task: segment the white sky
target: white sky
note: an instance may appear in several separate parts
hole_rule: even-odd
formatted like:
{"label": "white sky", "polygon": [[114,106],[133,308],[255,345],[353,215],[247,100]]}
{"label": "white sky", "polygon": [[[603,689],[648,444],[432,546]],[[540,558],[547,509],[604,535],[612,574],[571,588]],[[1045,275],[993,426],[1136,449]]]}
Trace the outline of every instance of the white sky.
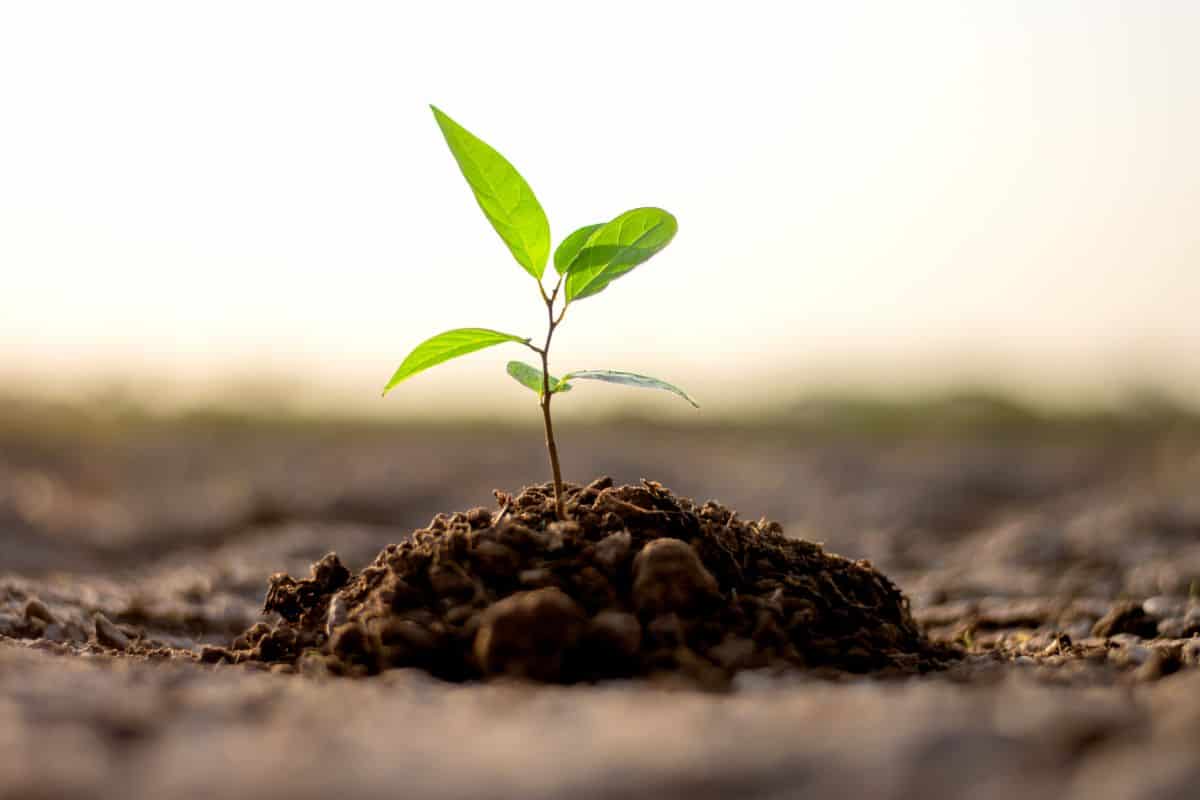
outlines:
{"label": "white sky", "polygon": [[[872,385],[997,377],[1088,387],[1148,377],[1189,389],[1200,380],[1200,2],[931,2],[275,3],[0,3],[0,370],[70,389],[105,375],[153,376],[206,386],[234,375],[303,376],[306,385],[375,404],[378,390],[411,345],[444,328],[477,325],[539,336],[543,319],[535,289],[481,216],[426,107],[432,101],[505,154],[529,180],[550,217],[554,238],[637,205],[660,205],[677,214],[681,231],[667,251],[601,295],[574,307],[557,341],[560,368],[625,368],[679,378],[720,401],[747,384],[728,375],[773,376],[781,386],[833,378]],[[525,400],[500,369],[519,349],[496,348],[417,378],[386,402],[408,410],[467,385]]]}

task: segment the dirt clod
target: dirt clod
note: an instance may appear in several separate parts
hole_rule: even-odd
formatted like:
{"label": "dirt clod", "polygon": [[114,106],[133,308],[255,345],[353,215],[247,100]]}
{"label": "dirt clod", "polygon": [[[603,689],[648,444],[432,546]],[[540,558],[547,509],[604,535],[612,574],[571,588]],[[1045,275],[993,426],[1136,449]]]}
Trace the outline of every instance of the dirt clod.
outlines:
{"label": "dirt clod", "polygon": [[634,560],[632,594],[635,607],[640,613],[654,615],[661,613],[698,611],[719,598],[717,581],[705,567],[691,546],[687,543],[676,539],[660,538],[651,541],[645,545]]}
{"label": "dirt clod", "polygon": [[576,656],[578,645],[587,624],[587,618],[580,606],[560,589],[550,587],[512,595],[491,605],[484,614],[474,644],[474,653],[483,672],[489,675],[505,674],[551,682],[563,679],[569,661]]}
{"label": "dirt clod", "polygon": [[334,674],[368,675],[393,667],[419,667],[445,679],[460,680],[504,675],[554,683],[668,673],[681,674],[705,685],[719,685],[741,669],[774,665],[853,671],[931,671],[956,657],[956,651],[929,643],[919,631],[899,590],[868,563],[828,554],[818,545],[785,537],[776,522],[742,523],[734,512],[714,502],[698,505],[652,482],[618,488],[604,478],[585,486],[567,486],[568,521],[556,520],[551,486],[533,486],[514,497],[496,492],[500,510],[437,515],[428,527],[385,549],[355,576],[332,553],[319,560],[302,581],[280,573],[271,578],[265,608],[282,618],[273,628],[260,622],[232,643],[232,659],[295,665],[302,659]]}

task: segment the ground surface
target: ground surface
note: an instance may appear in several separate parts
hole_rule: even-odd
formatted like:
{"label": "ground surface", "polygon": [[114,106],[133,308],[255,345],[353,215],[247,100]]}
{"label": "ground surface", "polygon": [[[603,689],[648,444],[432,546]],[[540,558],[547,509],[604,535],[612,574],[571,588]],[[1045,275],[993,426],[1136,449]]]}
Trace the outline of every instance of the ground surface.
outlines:
{"label": "ground surface", "polygon": [[[376,796],[497,797],[741,796],[1163,798],[1200,797],[1200,519],[1200,439],[1185,431],[1119,435],[860,439],[607,429],[564,431],[565,471],[581,481],[607,473],[622,484],[650,477],[695,500],[718,499],[749,521],[764,515],[844,556],[870,559],[909,595],[916,618],[935,639],[962,644],[968,655],[957,668],[919,679],[822,681],[802,674],[741,673],[729,694],[706,694],[661,680],[553,688],[504,683],[453,685],[404,669],[366,680],[324,679],[231,665],[203,665],[179,653],[227,642],[257,619],[270,573],[299,574],[331,548],[354,570],[438,512],[493,504],[491,489],[517,490],[545,473],[538,436],[492,430],[380,432],[223,424],[137,427],[129,431],[63,436],[9,426],[0,438],[0,797]],[[130,656],[152,640],[165,646],[159,654]]]}

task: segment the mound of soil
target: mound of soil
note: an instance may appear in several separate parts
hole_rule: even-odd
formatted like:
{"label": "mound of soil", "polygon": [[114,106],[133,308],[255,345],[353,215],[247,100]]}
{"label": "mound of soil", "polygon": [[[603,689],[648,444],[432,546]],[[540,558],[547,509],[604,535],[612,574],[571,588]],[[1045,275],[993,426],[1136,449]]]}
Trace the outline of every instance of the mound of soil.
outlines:
{"label": "mound of soil", "polygon": [[392,667],[417,667],[452,681],[507,675],[548,682],[571,682],[667,673],[686,675],[708,685],[721,685],[740,669],[782,665],[843,672],[921,672],[937,668],[955,653],[927,642],[914,623],[906,599],[888,579],[869,564],[825,553],[820,545],[785,537],[777,522],[741,522],[734,512],[712,501],[699,506],[652,482],[615,488],[607,477],[584,487],[569,485],[565,493],[569,521],[556,520],[551,485],[529,487],[516,497],[496,492],[500,507],[438,516],[406,541],[386,547],[369,566],[353,576],[332,553],[313,565],[310,578],[298,580],[283,574],[272,576],[264,609],[282,617],[274,627],[259,622],[228,648],[208,648],[204,659],[279,663],[349,675],[370,675]]}

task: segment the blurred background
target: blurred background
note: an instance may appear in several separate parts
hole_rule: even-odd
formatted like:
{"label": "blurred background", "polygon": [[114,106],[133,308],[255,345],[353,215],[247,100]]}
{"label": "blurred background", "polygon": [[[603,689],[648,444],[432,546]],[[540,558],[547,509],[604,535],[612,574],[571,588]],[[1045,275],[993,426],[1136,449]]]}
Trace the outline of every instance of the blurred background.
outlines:
{"label": "blurred background", "polygon": [[[1196,682],[1166,684],[1168,694],[1029,694],[1030,670],[979,671],[978,692],[904,695],[863,685],[796,687],[821,701],[804,711],[764,684],[728,720],[692,704],[693,697],[620,708],[617,736],[592,734],[618,716],[575,701],[482,704],[480,726],[460,692],[312,682],[312,702],[240,669],[202,673],[222,682],[187,691],[178,672],[115,660],[112,683],[96,682],[101,660],[11,660],[16,635],[32,647],[82,647],[101,636],[100,613],[128,634],[193,650],[225,643],[260,618],[269,575],[307,575],[311,563],[333,549],[354,570],[438,513],[497,505],[492,490],[514,491],[550,477],[534,397],[503,373],[520,348],[496,347],[422,373],[382,400],[379,392],[409,349],[455,326],[540,335],[546,318],[537,291],[482,216],[427,106],[433,103],[509,157],[549,214],[554,239],[635,206],[658,205],[677,215],[680,231],[670,247],[602,294],[573,306],[556,338],[552,370],[613,367],[679,382],[701,402],[699,411],[665,393],[580,384],[554,404],[565,480],[659,481],[681,496],[725,502],[742,520],[777,519],[789,533],[870,560],[902,588],[919,623],[944,640],[1063,654],[1063,641],[1084,641],[1118,601],[1140,601],[1179,652],[1200,631],[1200,2],[1194,0],[1009,0],[1008,2],[0,2],[0,795],[96,796],[96,787],[295,786],[298,796],[377,784],[424,758],[403,786],[419,794],[424,774],[488,783],[473,794],[549,794],[567,772],[578,796],[612,795],[652,770],[686,770],[684,788],[713,794],[826,784],[851,775],[854,796],[1195,797]],[[1126,632],[1129,662],[1167,674],[1163,659]]]}
{"label": "blurred background", "polygon": [[[1089,2],[970,3],[677,3],[607,2],[603,10],[565,3],[423,4],[209,3],[4,4],[0,11],[0,221],[0,374],[4,394],[110,406],[119,397],[150,410],[256,405],[404,419],[435,414],[531,415],[530,397],[501,371],[517,351],[499,347],[424,374],[382,401],[380,388],[411,346],[446,327],[483,326],[537,335],[543,322],[536,290],[480,214],[426,107],[432,101],[503,152],[526,176],[548,213],[554,238],[637,205],[661,205],[677,214],[681,231],[670,249],[601,296],[573,307],[554,354],[559,369],[612,368],[649,372],[686,385],[719,418],[778,411],[815,392],[919,398],[964,386],[1006,393],[1043,406],[1118,405],[1149,391],[1186,406],[1199,400],[1200,200],[1200,7],[1191,2]],[[671,399],[593,383],[559,406],[562,413],[586,418],[629,402],[657,415],[694,416]]]}
{"label": "blurred background", "polygon": [[[422,374],[382,400],[381,387],[413,345],[448,327],[483,326],[538,336],[545,321],[536,289],[482,217],[427,108],[432,101],[498,148],[525,174],[549,214],[555,238],[638,205],[657,204],[677,214],[681,230],[670,248],[601,295],[574,306],[555,342],[554,367],[644,371],[682,384],[702,402],[699,413],[668,395],[590,383],[555,404],[567,479],[654,477],[690,497],[713,497],[895,571],[922,574],[938,561],[945,538],[974,534],[1041,543],[1067,519],[1111,506],[1116,535],[1136,535],[1157,513],[1184,520],[1162,529],[1194,531],[1200,391],[1200,225],[1200,5],[1189,2],[1018,2],[1014,3],[604,3],[341,4],[289,3],[8,3],[0,6],[0,502],[1,567],[30,571],[144,562],[183,549],[182,562],[230,543],[265,548],[256,560],[239,549],[226,578],[248,604],[274,569],[300,569],[334,544],[354,564],[437,512],[492,503],[491,488],[515,489],[549,475],[532,395],[502,373],[513,348],[490,349]],[[1200,562],[1161,583],[1175,592],[1200,574]],[[969,542],[960,565],[972,582],[980,543]]]}

